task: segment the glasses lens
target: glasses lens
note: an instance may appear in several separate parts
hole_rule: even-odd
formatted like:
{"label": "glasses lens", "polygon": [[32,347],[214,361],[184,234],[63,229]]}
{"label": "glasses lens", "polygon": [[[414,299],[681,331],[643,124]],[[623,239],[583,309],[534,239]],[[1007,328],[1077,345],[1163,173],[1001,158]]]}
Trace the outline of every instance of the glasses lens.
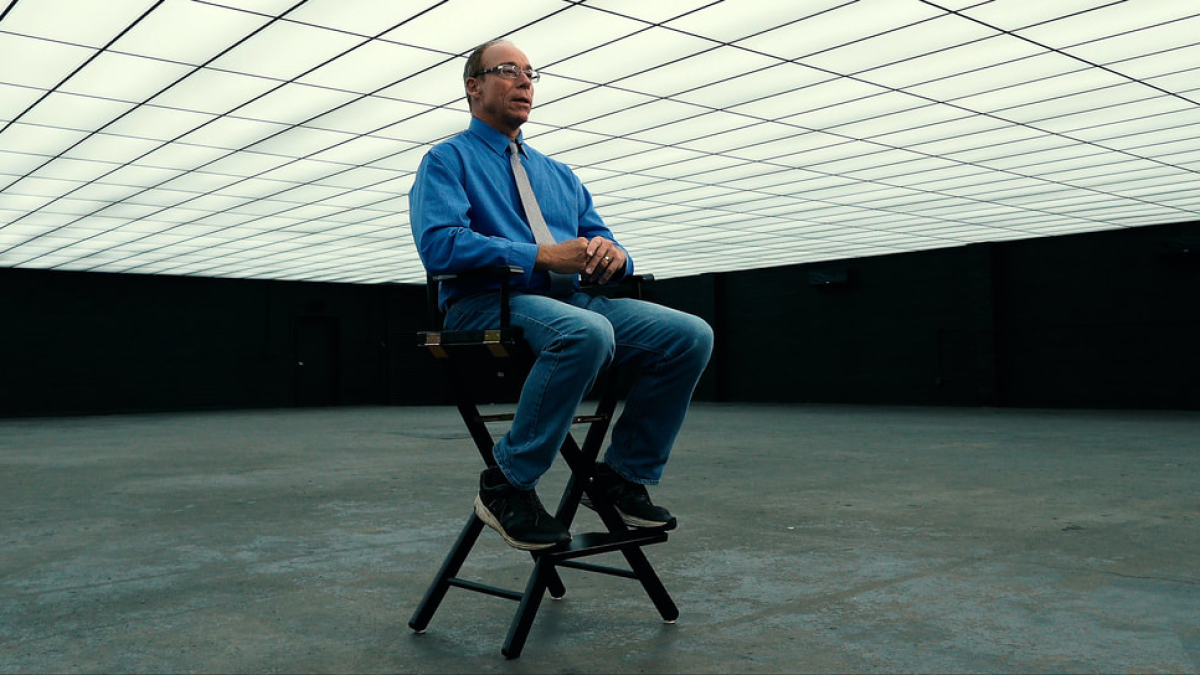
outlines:
{"label": "glasses lens", "polygon": [[537,82],[540,78],[540,74],[535,70],[531,69],[527,70],[523,70],[514,65],[507,64],[494,68],[495,72],[500,76],[507,79],[518,79],[522,73],[529,77],[532,82]]}

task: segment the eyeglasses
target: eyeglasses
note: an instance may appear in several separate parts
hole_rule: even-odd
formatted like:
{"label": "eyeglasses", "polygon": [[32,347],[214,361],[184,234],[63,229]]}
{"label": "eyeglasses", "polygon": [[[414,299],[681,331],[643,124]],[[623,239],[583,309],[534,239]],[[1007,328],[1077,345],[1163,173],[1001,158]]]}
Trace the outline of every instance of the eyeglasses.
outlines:
{"label": "eyeglasses", "polygon": [[529,77],[530,81],[535,83],[540,80],[540,73],[533,69],[523,69],[511,64],[505,64],[486,69],[475,72],[471,77],[477,77],[488,74],[494,73],[505,79],[519,79],[519,75],[523,74]]}

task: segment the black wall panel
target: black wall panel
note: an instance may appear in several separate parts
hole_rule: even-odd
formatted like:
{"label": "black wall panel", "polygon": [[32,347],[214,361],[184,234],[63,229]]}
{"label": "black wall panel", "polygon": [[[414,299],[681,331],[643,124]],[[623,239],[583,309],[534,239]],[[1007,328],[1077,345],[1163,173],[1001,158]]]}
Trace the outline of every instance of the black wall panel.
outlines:
{"label": "black wall panel", "polygon": [[718,305],[728,350],[722,364],[723,396],[730,400],[808,402],[848,402],[979,405],[993,402],[990,292],[990,257],[985,247],[969,247],[854,260],[841,263],[776,268],[726,275],[719,284]]}
{"label": "black wall panel", "polygon": [[[307,405],[381,403],[410,394],[392,382],[392,336],[408,328],[407,316],[423,311],[423,291],[410,287],[349,285],[0,269],[0,347],[8,357],[0,393],[0,415],[58,414]],[[322,352],[316,362],[310,357],[315,347]]]}
{"label": "black wall panel", "polygon": [[1161,408],[1200,409],[1200,245],[1200,225],[1190,224],[1093,233],[996,246],[997,268],[1003,271],[996,279],[997,312],[1002,319],[997,329],[997,340],[1002,347],[998,369],[1002,404],[1014,406]]}
{"label": "black wall panel", "polygon": [[[649,299],[699,315],[715,326],[715,356],[696,393],[697,400],[1043,407],[1200,408],[1200,312],[1200,222],[941,249],[906,254],[653,281],[646,290]],[[447,403],[449,399],[434,361],[415,346],[415,332],[428,326],[424,288],[105,274],[0,269],[0,352],[6,360],[0,379],[0,416],[310,405]]]}

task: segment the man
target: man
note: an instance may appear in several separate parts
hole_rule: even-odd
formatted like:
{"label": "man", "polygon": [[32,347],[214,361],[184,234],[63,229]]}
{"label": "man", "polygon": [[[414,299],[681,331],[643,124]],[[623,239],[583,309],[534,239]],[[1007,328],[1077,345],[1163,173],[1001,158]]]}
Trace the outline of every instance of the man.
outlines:
{"label": "man", "polygon": [[[525,271],[512,283],[511,323],[521,327],[537,358],[521,392],[512,427],[492,449],[497,464],[482,473],[474,511],[513,547],[535,551],[570,540],[571,534],[541,505],[534,488],[559,451],[580,402],[602,369],[631,364],[637,375],[602,462],[597,467],[597,484],[613,501],[623,520],[632,527],[668,527],[676,522],[668,510],[651,502],[645,486],[657,484],[712,348],[712,328],[696,317],[641,300],[594,297],[578,292],[578,277],[601,284],[632,274],[633,262],[594,210],[591,196],[569,168],[524,145],[520,126],[529,119],[537,74],[524,54],[508,41],[493,41],[480,46],[468,57],[463,83],[472,117],[467,130],[433,147],[423,159],[410,195],[411,223],[422,262],[430,273],[458,273],[489,266],[519,266]],[[459,279],[443,283],[440,300],[447,329],[494,328],[499,321],[498,283]],[[544,220],[552,240],[538,240],[530,220]],[[528,176],[533,195],[523,200],[517,171]],[[528,200],[543,216],[530,216]],[[512,167],[513,148],[521,167]]]}

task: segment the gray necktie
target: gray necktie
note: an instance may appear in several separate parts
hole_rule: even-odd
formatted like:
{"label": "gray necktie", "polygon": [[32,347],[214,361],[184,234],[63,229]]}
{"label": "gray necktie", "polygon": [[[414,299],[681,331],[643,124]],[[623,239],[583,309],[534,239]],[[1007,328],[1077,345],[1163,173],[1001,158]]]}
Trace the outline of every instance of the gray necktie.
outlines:
{"label": "gray necktie", "polygon": [[[537,202],[531,183],[520,159],[520,145],[515,141],[511,141],[509,146],[510,160],[520,198],[536,242],[541,246],[553,245],[557,243],[550,232]],[[550,272],[551,288],[550,294],[559,297],[570,294],[573,289],[574,275],[554,272]]]}

